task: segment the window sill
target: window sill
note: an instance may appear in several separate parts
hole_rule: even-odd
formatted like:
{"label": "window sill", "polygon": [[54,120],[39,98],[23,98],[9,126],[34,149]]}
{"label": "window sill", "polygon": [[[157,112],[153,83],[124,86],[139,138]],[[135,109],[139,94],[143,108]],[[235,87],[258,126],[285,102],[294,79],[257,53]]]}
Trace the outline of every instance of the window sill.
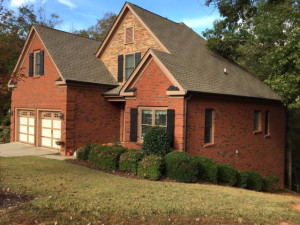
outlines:
{"label": "window sill", "polygon": [[271,138],[271,136],[272,135],[268,134],[263,137],[265,138]]}
{"label": "window sill", "polygon": [[207,143],[209,144],[204,144],[203,148],[204,147],[205,148],[214,147],[216,145],[213,143]]}
{"label": "window sill", "polygon": [[256,131],[253,131],[253,134],[259,134],[263,132],[260,130]]}

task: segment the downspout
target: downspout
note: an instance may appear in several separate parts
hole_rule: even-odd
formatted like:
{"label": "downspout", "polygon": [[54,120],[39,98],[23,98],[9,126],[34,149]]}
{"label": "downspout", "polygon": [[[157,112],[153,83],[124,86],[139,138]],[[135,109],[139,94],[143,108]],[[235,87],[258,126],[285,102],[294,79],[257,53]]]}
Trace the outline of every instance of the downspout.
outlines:
{"label": "downspout", "polygon": [[184,105],[185,103],[184,108],[184,124],[185,122],[184,131],[184,135],[183,150],[185,152],[187,151],[186,146],[187,148],[187,124],[188,126],[187,122],[188,118],[187,113],[188,115],[188,109],[187,104],[188,106],[188,100],[190,100],[192,96],[191,92],[189,96],[185,98]]}
{"label": "downspout", "polygon": [[292,187],[292,155],[291,146],[290,142],[289,135],[291,129],[290,128],[290,112],[285,107],[286,115],[286,123],[285,134],[285,138],[286,160],[286,170],[287,180],[286,178],[287,183],[286,184],[289,190],[290,189],[291,191]]}

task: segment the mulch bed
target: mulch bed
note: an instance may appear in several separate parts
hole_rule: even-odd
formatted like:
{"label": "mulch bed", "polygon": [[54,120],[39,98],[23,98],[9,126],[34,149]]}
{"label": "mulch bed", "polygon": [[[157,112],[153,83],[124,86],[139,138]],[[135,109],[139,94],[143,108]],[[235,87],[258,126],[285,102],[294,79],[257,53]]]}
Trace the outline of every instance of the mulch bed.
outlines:
{"label": "mulch bed", "polygon": [[26,194],[19,194],[11,192],[9,189],[3,190],[5,189],[0,189],[0,210],[7,209],[17,206],[18,206],[23,203],[30,201],[34,199],[34,197]]}

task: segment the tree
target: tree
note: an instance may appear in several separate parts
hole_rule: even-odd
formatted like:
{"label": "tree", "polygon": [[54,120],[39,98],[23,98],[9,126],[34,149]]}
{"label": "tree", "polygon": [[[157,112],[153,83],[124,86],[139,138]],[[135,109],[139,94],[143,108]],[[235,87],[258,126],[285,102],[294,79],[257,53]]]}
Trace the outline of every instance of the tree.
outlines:
{"label": "tree", "polygon": [[117,17],[116,14],[115,14],[111,12],[107,12],[109,13],[105,13],[105,14],[101,19],[97,20],[97,24],[88,28],[87,30],[78,30],[74,32],[74,33],[82,36],[91,38],[102,42],[105,38],[113,25]]}
{"label": "tree", "polygon": [[209,48],[227,58],[236,61],[250,72],[257,76],[276,91],[279,95],[283,97],[284,103],[288,108],[288,124],[287,153],[292,152],[295,178],[296,181],[296,174],[300,174],[300,145],[299,141],[300,107],[300,5],[298,0],[206,0],[207,5],[213,4],[218,8],[220,13],[223,18],[215,22],[213,29],[204,31],[204,35],[207,39]]}

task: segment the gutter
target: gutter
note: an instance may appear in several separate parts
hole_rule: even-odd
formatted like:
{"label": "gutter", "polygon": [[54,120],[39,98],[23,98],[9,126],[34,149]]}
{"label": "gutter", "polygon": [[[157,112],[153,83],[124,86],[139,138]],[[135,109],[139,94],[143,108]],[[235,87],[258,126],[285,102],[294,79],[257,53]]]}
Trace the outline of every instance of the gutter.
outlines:
{"label": "gutter", "polygon": [[189,96],[185,98],[184,107],[184,124],[185,122],[184,131],[184,135],[183,150],[185,152],[187,151],[186,146],[187,148],[187,134],[188,118],[187,113],[188,115],[188,109],[187,104],[188,106],[188,100],[190,100],[192,96],[191,92]]}

